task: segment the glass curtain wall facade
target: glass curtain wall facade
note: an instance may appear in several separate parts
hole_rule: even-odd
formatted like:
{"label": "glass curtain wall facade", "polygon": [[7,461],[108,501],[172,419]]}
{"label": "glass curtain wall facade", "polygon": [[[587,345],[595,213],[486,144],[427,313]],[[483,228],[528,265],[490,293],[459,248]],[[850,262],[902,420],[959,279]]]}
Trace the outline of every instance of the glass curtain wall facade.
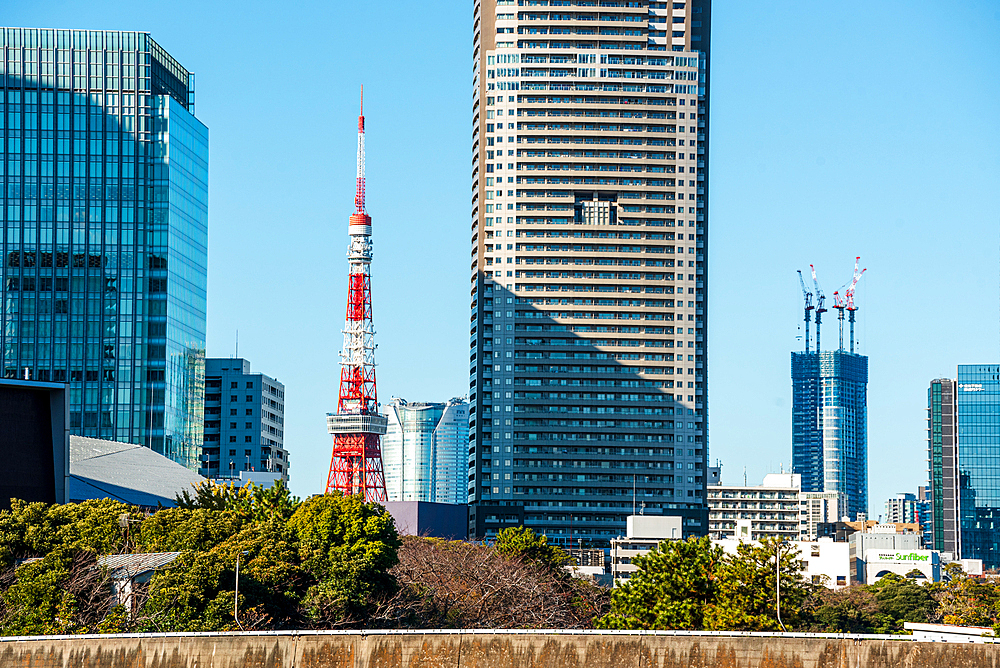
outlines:
{"label": "glass curtain wall facade", "polygon": [[958,511],[960,538],[960,558],[965,559],[981,559],[985,569],[1000,567],[1000,367],[993,365],[959,365],[957,377],[958,471]]}
{"label": "glass curtain wall facade", "polygon": [[931,382],[928,391],[928,452],[930,501],[931,549],[951,553],[957,558],[961,557],[957,518],[958,479],[957,470],[957,413],[955,380],[937,379]]}
{"label": "glass curtain wall facade", "polygon": [[388,429],[382,441],[383,463],[385,475],[388,501],[419,501],[456,504],[466,504],[465,477],[467,456],[466,449],[468,430],[468,405],[463,399],[453,399],[446,403],[409,402],[395,397],[388,405]]}
{"label": "glass curtain wall facade", "polygon": [[646,513],[684,515],[686,533],[707,531],[706,470],[708,452],[707,335],[707,236],[710,1],[649,3],[613,0],[526,4],[505,0],[477,0],[474,5],[474,41],[470,370],[470,420],[467,480],[471,538],[490,538],[505,526],[528,525],[558,544],[604,546],[626,530],[626,517],[641,503]]}
{"label": "glass curtain wall facade", "polygon": [[2,255],[3,323],[0,334],[4,376],[69,383],[71,427],[74,434],[142,444],[196,470],[202,444],[207,256],[207,129],[194,115],[194,77],[144,33],[5,28],[2,33],[0,120],[2,124]]}
{"label": "glass curtain wall facade", "polygon": [[792,413],[792,471],[801,475],[803,492],[839,492],[847,498],[847,512],[851,518],[868,511],[867,447],[867,400],[868,358],[841,350],[792,353],[793,408]]}

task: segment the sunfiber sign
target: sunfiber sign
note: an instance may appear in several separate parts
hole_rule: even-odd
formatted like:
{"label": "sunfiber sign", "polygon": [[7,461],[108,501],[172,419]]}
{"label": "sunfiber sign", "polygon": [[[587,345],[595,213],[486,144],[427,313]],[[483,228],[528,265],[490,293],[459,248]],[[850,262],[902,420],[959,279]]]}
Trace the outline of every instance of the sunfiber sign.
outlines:
{"label": "sunfiber sign", "polygon": [[868,555],[868,561],[904,563],[928,563],[932,562],[932,551],[919,551],[896,552],[892,551],[874,551]]}

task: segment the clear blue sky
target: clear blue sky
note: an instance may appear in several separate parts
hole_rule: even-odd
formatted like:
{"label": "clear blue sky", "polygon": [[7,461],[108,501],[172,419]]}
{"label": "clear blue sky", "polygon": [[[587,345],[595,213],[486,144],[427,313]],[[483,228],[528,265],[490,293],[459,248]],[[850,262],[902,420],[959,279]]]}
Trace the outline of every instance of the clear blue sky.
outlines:
{"label": "clear blue sky", "polygon": [[[716,1],[714,6],[710,231],[710,456],[724,462],[724,481],[756,480],[790,461],[789,351],[798,347],[801,299],[795,270],[816,263],[827,296],[849,279],[856,254],[869,270],[858,292],[861,352],[870,355],[869,413],[871,509],[877,516],[887,495],[913,490],[926,479],[925,410],[928,380],[953,376],[956,363],[1000,362],[1000,124],[1000,4],[986,0],[944,3],[912,0],[841,3]],[[352,204],[358,86],[366,85],[369,211],[375,221],[374,301],[381,399],[442,400],[468,392],[471,43],[472,2],[159,2],[6,0],[1,22],[10,26],[145,30],[197,76],[197,114],[210,128],[210,253],[208,354],[233,355],[237,328],[242,356],[286,384],[286,447],[290,450],[292,490],[303,496],[323,490],[331,446],[323,415],[335,408],[346,286],[346,223]],[[824,341],[836,343],[835,311],[830,311]]]}

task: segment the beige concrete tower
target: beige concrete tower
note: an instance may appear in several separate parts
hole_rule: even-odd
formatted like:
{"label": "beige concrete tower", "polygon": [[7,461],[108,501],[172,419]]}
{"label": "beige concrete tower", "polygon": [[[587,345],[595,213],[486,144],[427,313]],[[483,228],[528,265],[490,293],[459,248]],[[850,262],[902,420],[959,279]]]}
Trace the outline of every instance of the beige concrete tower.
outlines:
{"label": "beige concrete tower", "polygon": [[705,533],[705,471],[707,459],[707,212],[709,0],[664,3],[628,0],[482,0],[474,6],[474,29],[469,470],[470,536],[489,537],[505,526],[525,524],[566,546],[602,546],[625,530],[625,517],[633,512],[683,515],[688,533]]}

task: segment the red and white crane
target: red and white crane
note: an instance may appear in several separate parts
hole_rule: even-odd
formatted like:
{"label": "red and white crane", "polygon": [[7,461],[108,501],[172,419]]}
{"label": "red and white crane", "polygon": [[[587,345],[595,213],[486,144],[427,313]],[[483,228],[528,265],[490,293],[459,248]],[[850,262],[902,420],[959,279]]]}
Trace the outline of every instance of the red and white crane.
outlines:
{"label": "red and white crane", "polygon": [[334,443],[326,493],[341,492],[346,495],[360,495],[367,502],[386,502],[386,491],[380,442],[387,429],[387,418],[378,412],[375,372],[375,350],[370,277],[370,266],[372,257],[371,220],[365,208],[365,130],[362,87],[362,101],[358,124],[357,172],[354,213],[349,218],[350,245],[348,250],[349,270],[348,298],[341,358],[341,373],[337,414],[327,415],[328,432],[333,436]]}
{"label": "red and white crane", "polygon": [[851,283],[845,293],[846,299],[846,308],[849,314],[850,332],[850,352],[854,353],[855,338],[854,334],[855,312],[859,309],[854,303],[854,294],[859,281],[867,268],[858,271],[860,257],[856,257],[853,278]]}

